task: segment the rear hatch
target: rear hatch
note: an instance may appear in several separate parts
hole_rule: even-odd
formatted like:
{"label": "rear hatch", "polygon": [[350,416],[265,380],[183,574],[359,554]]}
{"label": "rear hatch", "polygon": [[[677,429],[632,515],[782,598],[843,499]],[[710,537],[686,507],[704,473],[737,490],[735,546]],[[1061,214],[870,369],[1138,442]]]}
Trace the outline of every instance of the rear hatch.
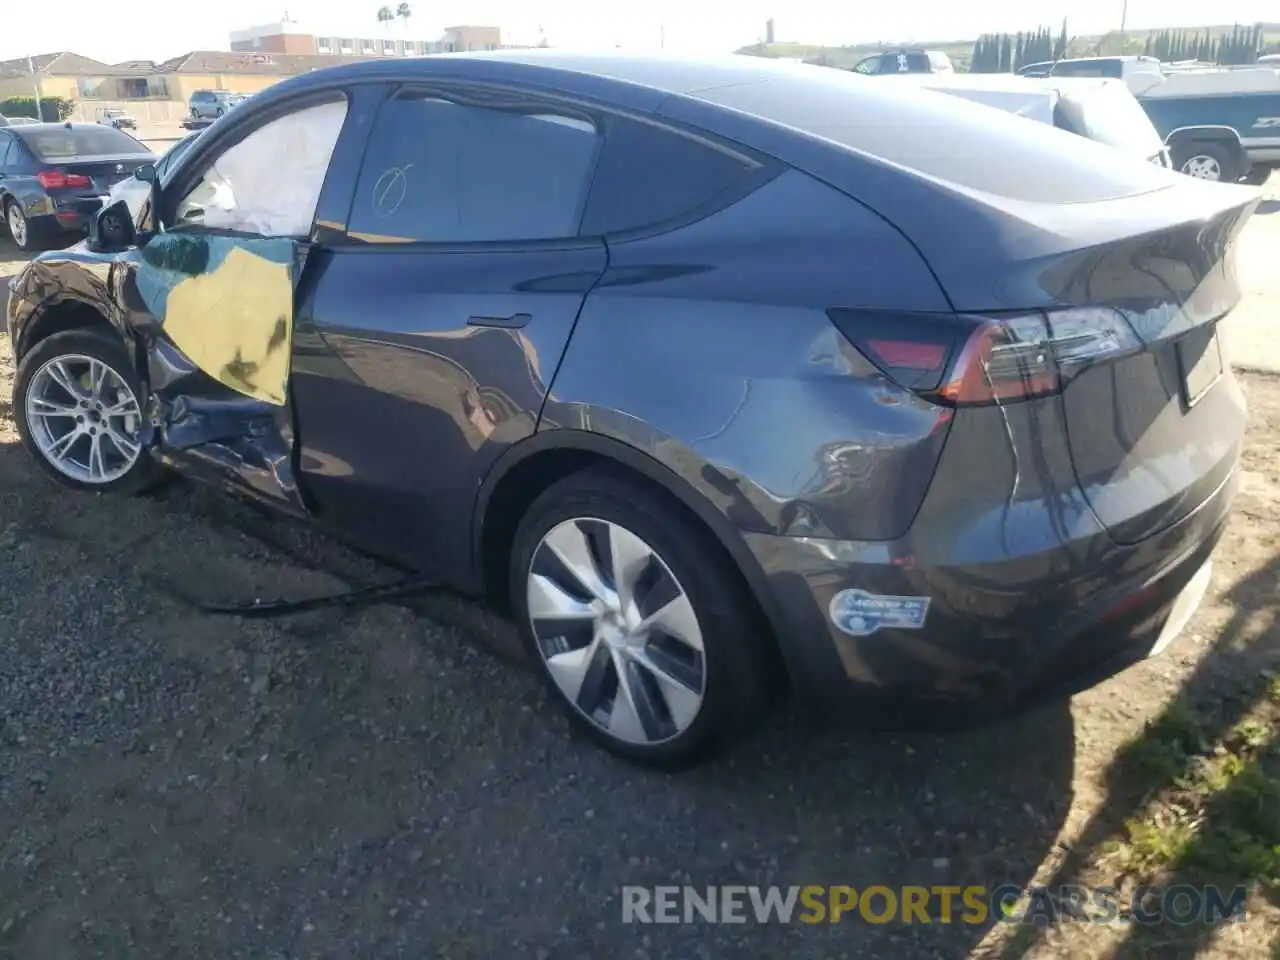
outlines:
{"label": "rear hatch", "polygon": [[[1229,475],[1237,459],[1245,424],[1245,403],[1222,355],[1216,328],[1241,297],[1235,265],[1240,232],[1261,198],[1257,190],[1185,177],[1126,150],[949,96],[831,71],[816,70],[696,91],[697,100],[761,117],[818,141],[818,145],[761,132],[759,142],[777,156],[821,178],[879,213],[909,239],[928,262],[959,318],[979,318],[977,332],[945,352],[952,379],[942,378],[939,349],[880,355],[881,368],[909,367],[929,372],[927,387],[953,402],[1005,403],[1014,398],[1057,394],[1066,420],[1071,461],[1088,501],[1115,540],[1129,543],[1154,535],[1188,514]],[[662,113],[699,121],[720,133],[734,129],[672,98]],[[923,324],[899,325],[892,339],[930,335]],[[955,371],[977,372],[973,379],[957,379]]]}
{"label": "rear hatch", "polygon": [[[1233,205],[1206,219],[1180,223],[1144,235],[1115,241],[1064,259],[1045,276],[1051,284],[1061,284],[1061,298],[1106,310],[1123,320],[1118,349],[1094,362],[1062,365],[1062,393],[1070,450],[1080,485],[1092,508],[1117,541],[1130,544],[1159,533],[1191,512],[1227,480],[1240,454],[1246,419],[1244,400],[1223,355],[1218,325],[1241,297],[1235,267],[1240,227],[1256,201],[1241,208]],[[1070,335],[1076,321],[1090,310],[1075,308],[1048,313],[1055,340]]]}

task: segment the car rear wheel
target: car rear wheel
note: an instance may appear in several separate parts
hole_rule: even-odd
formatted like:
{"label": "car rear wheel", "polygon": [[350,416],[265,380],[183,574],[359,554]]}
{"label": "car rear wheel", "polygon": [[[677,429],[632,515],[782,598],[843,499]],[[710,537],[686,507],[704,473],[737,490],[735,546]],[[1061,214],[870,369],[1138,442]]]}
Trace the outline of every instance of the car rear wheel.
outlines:
{"label": "car rear wheel", "polygon": [[597,468],[573,475],[547,489],[531,506],[517,532],[510,566],[510,589],[518,623],[536,669],[574,724],[611,752],[631,761],[662,767],[685,766],[745,735],[767,714],[774,689],[768,643],[745,587],[714,540],[664,495],[611,469]]}
{"label": "car rear wheel", "polygon": [[76,329],[56,333],[34,346],[19,364],[14,389],[14,410],[22,442],[41,468],[68,487],[101,491],[140,492],[163,476],[162,468],[142,449],[143,414],[141,389],[124,346],[107,331]]}
{"label": "car rear wheel", "polygon": [[1181,156],[1175,158],[1175,166],[1182,173],[1200,179],[1231,182],[1237,179],[1239,175],[1234,169],[1236,164],[1226,150],[1214,143],[1193,143],[1182,149]]}
{"label": "car rear wheel", "polygon": [[27,218],[20,204],[10,198],[5,205],[5,219],[11,238],[16,246],[23,251],[31,251],[38,248],[38,231]]}

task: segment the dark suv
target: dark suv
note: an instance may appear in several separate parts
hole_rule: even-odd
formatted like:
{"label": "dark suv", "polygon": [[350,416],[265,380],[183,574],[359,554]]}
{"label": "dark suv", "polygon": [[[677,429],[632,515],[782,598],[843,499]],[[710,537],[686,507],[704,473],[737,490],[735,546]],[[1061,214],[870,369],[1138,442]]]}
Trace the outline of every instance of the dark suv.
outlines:
{"label": "dark suv", "polygon": [[803,704],[871,711],[913,723],[984,717],[1078,690],[1166,647],[1198,606],[1235,490],[1246,416],[1242,391],[1219,350],[1217,324],[1238,300],[1236,240],[1260,200],[1256,191],[1186,178],[1112,148],[964,100],[836,70],[746,57],[699,61],[534,51],[345,64],[281,82],[206,131],[163,174],[134,231],[124,203],[105,208],[89,246],[35,259],[13,280],[7,321],[17,365],[12,412],[25,445],[42,470],[72,488],[136,493],[174,468],[224,485],[400,562],[436,585],[490,598],[513,617],[547,689],[577,725],[619,755],[652,763],[681,762],[750,730],[786,688]]}
{"label": "dark suv", "polygon": [[940,51],[927,50],[919,48],[904,48],[875,54],[860,61],[852,68],[854,72],[866,75],[880,75],[906,73],[954,73],[954,66],[948,55]]}

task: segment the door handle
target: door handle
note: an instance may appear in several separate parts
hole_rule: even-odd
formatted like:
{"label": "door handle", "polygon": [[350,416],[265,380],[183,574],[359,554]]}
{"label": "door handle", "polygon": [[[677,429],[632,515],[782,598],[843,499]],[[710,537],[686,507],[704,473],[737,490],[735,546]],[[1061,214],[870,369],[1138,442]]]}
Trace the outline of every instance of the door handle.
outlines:
{"label": "door handle", "polygon": [[469,318],[468,325],[509,329],[516,329],[523,328],[533,317],[528,313],[517,313],[507,317],[481,316],[474,315]]}

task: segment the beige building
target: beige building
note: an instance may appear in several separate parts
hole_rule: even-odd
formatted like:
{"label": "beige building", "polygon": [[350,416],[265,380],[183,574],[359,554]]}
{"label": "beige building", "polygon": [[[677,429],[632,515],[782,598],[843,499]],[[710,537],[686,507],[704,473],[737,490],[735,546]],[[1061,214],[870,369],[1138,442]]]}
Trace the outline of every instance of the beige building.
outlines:
{"label": "beige building", "polygon": [[405,38],[390,30],[383,36],[368,35],[359,37],[315,34],[304,30],[294,21],[278,21],[231,32],[230,47],[233,52],[248,53],[365,57],[376,56],[398,57],[438,53],[492,50],[501,48],[501,32],[499,27],[465,25],[446,28],[442,37],[432,40]]}
{"label": "beige building", "polygon": [[369,57],[400,57],[446,52],[496,49],[501,46],[499,27],[453,26],[437,41],[325,37],[290,31],[294,24],[277,22],[232,34],[232,51],[194,51],[163,62],[141,61],[107,64],[68,51],[0,62],[0,100],[33,96],[38,86],[40,97],[66,99],[75,103],[74,120],[94,120],[108,107],[125,106],[144,122],[178,121],[187,115],[189,98],[197,90],[210,89],[253,94],[287,78],[342,63],[361,61]]}

